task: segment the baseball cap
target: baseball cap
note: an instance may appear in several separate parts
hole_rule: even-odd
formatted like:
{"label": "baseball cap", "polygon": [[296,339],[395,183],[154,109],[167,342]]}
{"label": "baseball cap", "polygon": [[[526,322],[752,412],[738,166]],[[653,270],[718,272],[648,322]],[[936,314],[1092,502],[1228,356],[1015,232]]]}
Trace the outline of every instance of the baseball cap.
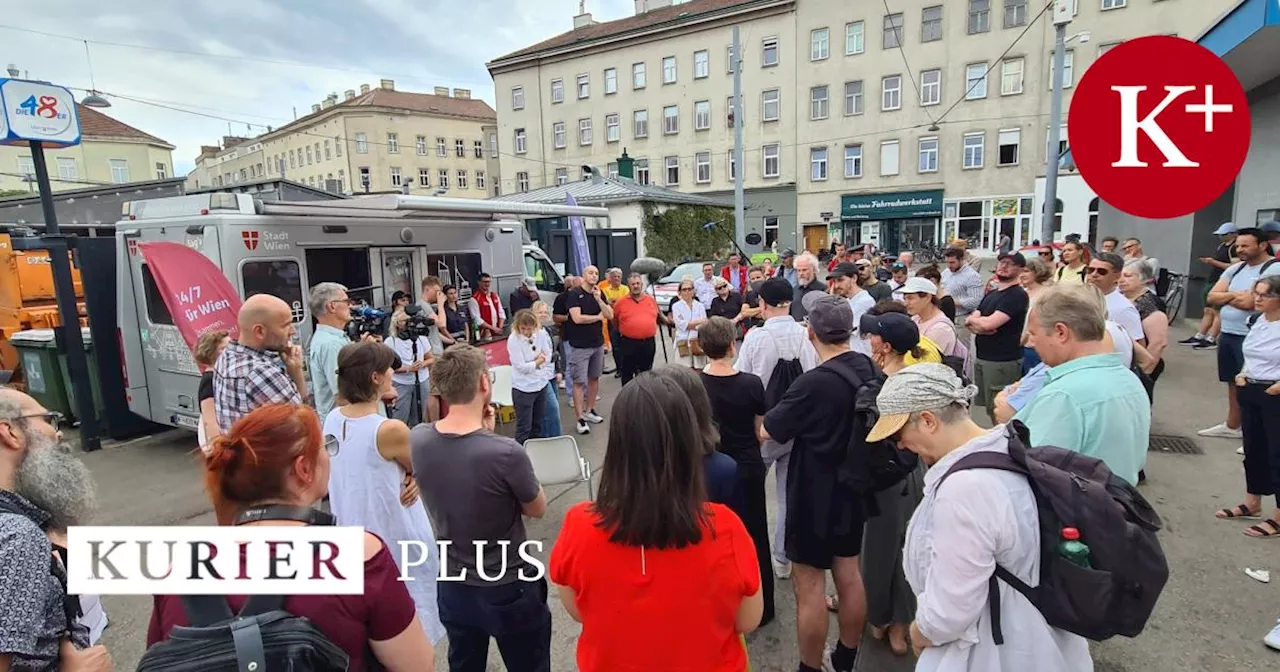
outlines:
{"label": "baseball cap", "polygon": [[843,262],[836,265],[832,271],[828,274],[828,278],[855,277],[858,273],[858,264],[847,262]]}
{"label": "baseball cap", "polygon": [[1026,258],[1019,252],[1006,252],[1001,254],[997,257],[998,261],[1009,260],[1016,266],[1026,268]]}
{"label": "baseball cap", "polygon": [[793,289],[787,280],[780,278],[771,278],[764,281],[757,290],[760,297],[766,304],[776,307],[782,306],[790,303],[793,298]]}
{"label": "baseball cap", "polygon": [[405,292],[400,290],[396,290],[392,295],[391,300],[393,304],[403,298],[407,298],[410,296]]}
{"label": "baseball cap", "polygon": [[931,295],[936,295],[938,290],[936,285],[927,278],[916,276],[907,279],[899,291],[905,294],[912,293],[925,293]]}
{"label": "baseball cap", "polygon": [[1274,219],[1261,225],[1261,230],[1268,233],[1280,233],[1280,222]]}
{"label": "baseball cap", "polygon": [[868,259],[863,258],[858,260],[854,263],[858,266],[872,266],[874,265],[872,261]]}
{"label": "baseball cap", "polygon": [[537,287],[535,279],[531,277],[525,277],[523,280],[523,285],[527,288],[531,290],[536,290]]}
{"label": "baseball cap", "polygon": [[865,438],[867,442],[881,441],[895,434],[904,427],[912,413],[928,410],[937,410],[953,404],[958,404],[968,407],[977,390],[975,385],[965,385],[949,366],[932,363],[922,363],[909,366],[886,380],[877,398],[877,406],[881,416]]}
{"label": "baseball cap", "polygon": [[863,315],[860,320],[859,327],[859,334],[864,337],[871,335],[876,335],[891,345],[896,352],[904,353],[919,345],[920,337],[919,329],[909,316],[899,313],[887,313],[880,315]]}
{"label": "baseball cap", "polygon": [[1225,222],[1214,231],[1214,235],[1225,235],[1237,232],[1237,227],[1231,222]]}
{"label": "baseball cap", "polygon": [[849,340],[853,332],[852,323],[853,317],[852,308],[846,299],[833,295],[810,292],[817,297],[806,302],[808,309],[807,317],[810,328],[822,343],[836,343]]}
{"label": "baseball cap", "polygon": [[782,258],[795,257],[795,251],[789,248],[781,250],[779,257]]}

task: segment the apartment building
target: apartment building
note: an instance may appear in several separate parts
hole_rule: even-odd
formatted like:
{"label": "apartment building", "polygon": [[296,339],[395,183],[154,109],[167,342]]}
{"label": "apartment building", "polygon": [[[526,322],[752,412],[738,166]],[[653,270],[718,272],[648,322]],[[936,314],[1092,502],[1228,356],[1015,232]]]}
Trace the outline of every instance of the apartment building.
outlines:
{"label": "apartment building", "polygon": [[[1020,245],[1039,237],[1039,201],[1047,160],[1053,31],[1049,6],[1033,0],[890,0],[883,4],[825,0],[635,0],[635,16],[599,24],[587,13],[574,18],[574,29],[488,63],[497,93],[500,158],[506,189],[523,190],[581,178],[581,164],[611,168],[623,149],[637,159],[636,179],[695,193],[724,193],[732,190],[731,33],[739,26],[743,52],[744,180],[748,195],[745,233],[759,232],[767,245],[820,249],[833,240],[876,243],[893,250],[960,237],[991,250],[1004,234]],[[1173,34],[1193,39],[1233,5],[1232,0],[1076,0],[1066,55],[1063,142],[1072,86],[1094,60],[1121,41],[1148,34]],[[1082,180],[1068,172],[1060,181],[1058,237],[1096,226],[1097,201]]]}
{"label": "apartment building", "polygon": [[384,79],[376,89],[363,84],[359,93],[348,89],[340,102],[336,93],[312,106],[311,113],[287,125],[253,138],[226,137],[220,146],[204,146],[187,181],[192,188],[216,187],[269,178],[281,178],[343,194],[396,191],[430,195],[440,193],[453,197],[482,198],[499,195],[496,114],[486,102],[471,97],[470,90],[438,87],[430,94],[395,90],[394,80]]}
{"label": "apartment building", "polygon": [[[122,122],[98,110],[76,104],[81,127],[82,141],[79,145],[58,149],[45,149],[52,190],[57,191],[80,189],[96,185],[121,184],[165,179],[173,176],[172,153],[174,146],[163,140]],[[24,145],[0,146],[0,194],[13,193],[27,194],[35,192],[35,170],[30,148]]]}

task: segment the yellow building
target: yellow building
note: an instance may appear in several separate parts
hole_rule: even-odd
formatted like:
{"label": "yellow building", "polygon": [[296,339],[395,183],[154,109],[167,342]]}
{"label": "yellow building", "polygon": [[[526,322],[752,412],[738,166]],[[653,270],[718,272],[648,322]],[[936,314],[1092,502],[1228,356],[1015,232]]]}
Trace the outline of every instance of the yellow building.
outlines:
{"label": "yellow building", "polygon": [[204,146],[193,171],[186,176],[189,188],[217,187],[270,178],[289,180],[343,194],[409,189],[411,193],[431,195],[442,190],[450,197],[479,198],[498,195],[496,113],[485,101],[472,98],[470,90],[438,87],[430,94],[396,91],[393,80],[384,79],[376,89],[364,84],[359,93],[348,89],[340,102],[336,92],[313,106],[311,113],[287,125],[253,138],[224,138],[221,146]]}
{"label": "yellow building", "polygon": [[[174,146],[165,141],[119,121],[97,110],[77,104],[82,136],[82,144],[62,149],[46,149],[45,154],[53,190],[58,191],[84,188],[88,186],[149,181],[173,177],[172,151]],[[31,150],[26,145],[0,146],[0,194],[8,192],[32,192],[36,190]]]}

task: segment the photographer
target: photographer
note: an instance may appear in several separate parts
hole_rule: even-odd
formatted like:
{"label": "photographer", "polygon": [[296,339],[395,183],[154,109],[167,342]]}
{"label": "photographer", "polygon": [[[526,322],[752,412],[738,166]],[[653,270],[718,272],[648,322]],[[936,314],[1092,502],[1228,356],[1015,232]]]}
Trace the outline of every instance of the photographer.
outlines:
{"label": "photographer", "polygon": [[423,421],[424,405],[429,395],[429,368],[435,360],[427,333],[429,328],[427,318],[416,305],[410,305],[396,311],[391,320],[389,345],[399,358],[403,366],[395,370],[392,380],[393,386],[398,395],[396,403],[392,410],[392,417],[404,422],[411,428]]}

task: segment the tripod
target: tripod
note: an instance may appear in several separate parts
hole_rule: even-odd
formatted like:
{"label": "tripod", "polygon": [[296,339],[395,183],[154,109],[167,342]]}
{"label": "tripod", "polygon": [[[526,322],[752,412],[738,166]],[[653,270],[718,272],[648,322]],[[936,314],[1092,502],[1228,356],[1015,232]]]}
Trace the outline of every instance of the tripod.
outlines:
{"label": "tripod", "polygon": [[[423,419],[426,415],[421,393],[420,371],[414,369],[413,373],[414,377],[411,395],[411,413],[416,412],[416,422],[410,425],[411,428],[423,422]],[[421,336],[415,332],[412,332],[413,337],[410,342],[413,361],[416,364],[419,360],[418,345],[418,341]],[[409,417],[415,419],[414,414]]]}
{"label": "tripod", "polygon": [[[669,357],[665,340],[666,324],[659,324],[658,332],[662,347],[662,353],[664,356],[664,363],[669,363]],[[655,279],[651,278],[649,285],[651,295],[657,304],[656,294],[656,290],[654,282]],[[658,316],[660,320],[662,316],[661,307],[658,306]]]}

